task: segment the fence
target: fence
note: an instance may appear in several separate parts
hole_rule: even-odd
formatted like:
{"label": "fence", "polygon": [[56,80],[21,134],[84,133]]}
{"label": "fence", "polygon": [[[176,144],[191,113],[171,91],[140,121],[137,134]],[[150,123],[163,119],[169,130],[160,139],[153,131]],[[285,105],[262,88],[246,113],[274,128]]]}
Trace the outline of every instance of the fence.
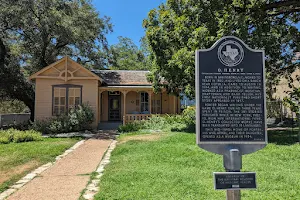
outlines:
{"label": "fence", "polygon": [[26,113],[22,114],[18,113],[14,113],[12,114],[0,114],[0,128],[3,127],[12,125],[17,124],[18,124],[28,121],[30,118],[30,114]]}

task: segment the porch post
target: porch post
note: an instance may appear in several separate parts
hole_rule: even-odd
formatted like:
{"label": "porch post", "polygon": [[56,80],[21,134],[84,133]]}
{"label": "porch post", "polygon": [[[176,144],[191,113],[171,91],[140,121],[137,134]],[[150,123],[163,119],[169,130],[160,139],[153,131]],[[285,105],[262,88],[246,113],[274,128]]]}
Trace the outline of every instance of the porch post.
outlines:
{"label": "porch post", "polygon": [[152,111],[152,100],[151,95],[152,97],[152,91],[150,91],[148,92],[149,100],[149,114],[153,114],[151,113]]}
{"label": "porch post", "polygon": [[123,97],[124,101],[123,99],[124,104],[123,107],[124,108],[123,115],[123,125],[127,124],[126,123],[126,99],[127,91],[122,91],[123,95],[124,99]]}
{"label": "porch post", "polygon": [[98,103],[99,101],[98,106],[99,106],[98,109],[98,123],[102,122],[101,121],[101,111],[102,113],[101,106],[101,102],[102,92],[104,91],[100,90],[99,91],[99,98],[98,96],[99,100]]}

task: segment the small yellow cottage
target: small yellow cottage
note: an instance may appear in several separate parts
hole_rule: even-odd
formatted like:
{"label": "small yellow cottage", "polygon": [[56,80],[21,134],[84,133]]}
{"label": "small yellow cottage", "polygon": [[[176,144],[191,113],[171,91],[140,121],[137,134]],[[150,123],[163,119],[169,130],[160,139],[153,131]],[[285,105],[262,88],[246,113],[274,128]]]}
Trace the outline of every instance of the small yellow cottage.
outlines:
{"label": "small yellow cottage", "polygon": [[81,103],[89,103],[95,114],[95,119],[93,125],[94,129],[98,126],[101,130],[101,125],[110,122],[121,122],[125,123],[148,118],[152,114],[174,114],[180,112],[180,100],[178,96],[168,95],[166,91],[156,94],[154,93],[151,85],[146,78],[147,71],[111,70],[88,70],[68,57],[64,57],[56,62],[30,76],[30,80],[35,80],[35,119],[39,120],[59,115],[66,112],[69,109]]}

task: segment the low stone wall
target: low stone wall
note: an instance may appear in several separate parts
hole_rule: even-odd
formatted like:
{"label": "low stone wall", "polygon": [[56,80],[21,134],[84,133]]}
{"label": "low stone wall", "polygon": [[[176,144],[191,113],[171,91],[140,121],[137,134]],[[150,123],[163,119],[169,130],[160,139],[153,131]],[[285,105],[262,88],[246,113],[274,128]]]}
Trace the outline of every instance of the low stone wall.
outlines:
{"label": "low stone wall", "polygon": [[0,114],[0,127],[9,126],[9,125],[18,124],[25,122],[29,120],[30,120],[30,112],[29,114],[27,113],[14,113],[10,114]]}

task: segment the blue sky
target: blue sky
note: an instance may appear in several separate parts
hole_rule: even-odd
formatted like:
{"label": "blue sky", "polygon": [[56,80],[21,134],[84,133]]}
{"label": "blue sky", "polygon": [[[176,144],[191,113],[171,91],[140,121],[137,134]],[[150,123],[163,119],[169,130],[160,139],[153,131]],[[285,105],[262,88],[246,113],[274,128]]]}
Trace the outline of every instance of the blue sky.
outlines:
{"label": "blue sky", "polygon": [[120,36],[127,37],[133,40],[136,45],[140,44],[139,40],[144,34],[144,30],[142,26],[142,21],[146,18],[149,11],[154,8],[157,8],[160,4],[165,2],[165,0],[93,0],[92,2],[100,14],[101,18],[105,15],[111,17],[111,21],[114,26],[113,29],[114,32],[106,36],[110,45],[117,43],[118,41],[117,37]]}
{"label": "blue sky", "polygon": [[[127,37],[133,40],[135,44],[139,46],[140,42],[139,41],[142,36],[144,36],[144,30],[142,27],[142,23],[143,19],[147,18],[147,14],[151,9],[156,8],[162,3],[166,3],[166,0],[92,0],[93,5],[94,5],[102,18],[105,15],[111,17],[111,21],[114,26],[113,29],[113,33],[107,35],[107,40],[108,38],[109,45],[116,44],[118,41],[117,37],[120,36]],[[300,29],[300,23],[298,23],[296,28]]]}

